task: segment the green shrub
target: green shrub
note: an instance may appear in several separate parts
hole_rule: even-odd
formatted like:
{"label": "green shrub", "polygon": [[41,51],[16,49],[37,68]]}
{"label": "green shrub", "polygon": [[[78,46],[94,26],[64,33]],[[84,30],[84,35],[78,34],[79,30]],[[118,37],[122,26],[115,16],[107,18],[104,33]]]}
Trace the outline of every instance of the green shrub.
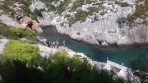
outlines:
{"label": "green shrub", "polygon": [[28,28],[24,29],[20,29],[22,30],[22,37],[34,37],[35,35],[35,33],[30,29],[26,29]]}
{"label": "green shrub", "polygon": [[65,12],[65,10],[69,4],[70,2],[71,4],[71,0],[67,0],[61,1],[59,6],[55,7],[55,6],[51,4],[53,1],[58,2],[60,0],[50,0],[50,4],[49,2],[43,1],[46,2],[46,6],[50,8],[50,10],[55,11],[55,13],[61,14],[64,10]]}
{"label": "green shrub", "polygon": [[142,15],[144,15],[146,13],[145,8],[145,6],[143,5],[137,5],[136,8],[134,15],[134,16],[139,17]]}
{"label": "green shrub", "polygon": [[11,27],[7,28],[9,29],[5,31],[7,32],[4,32],[4,35],[9,38],[16,39],[20,37],[22,37],[22,33],[21,35],[22,31],[22,30],[17,29],[17,28],[9,26]]}
{"label": "green shrub", "polygon": [[5,60],[2,58],[2,55],[0,55],[0,75],[2,76],[3,82],[4,83],[12,83],[12,79],[15,79],[15,74],[16,70],[15,72],[16,69],[13,63],[8,60],[3,61]]}
{"label": "green shrub", "polygon": [[40,71],[40,70],[33,67],[34,66],[30,67],[26,67],[26,64],[24,62],[16,61],[14,60],[13,62],[8,59],[4,61],[4,60],[0,55],[0,75],[2,76],[3,82],[1,83],[43,83],[41,82],[42,76],[42,71]]}
{"label": "green shrub", "polygon": [[76,22],[75,18],[74,17],[67,20],[69,20],[69,26],[70,26]]}
{"label": "green shrub", "polygon": [[9,27],[0,25],[0,35],[7,37],[11,39],[16,39],[24,37],[28,37],[33,38],[35,35],[34,31],[33,33],[32,30],[27,28],[23,29],[14,27],[12,26],[7,26]]}
{"label": "green shrub", "polygon": [[3,55],[2,55],[4,59],[8,59],[14,61],[18,61],[26,63],[27,66],[29,66],[29,65],[34,58],[36,58],[39,52],[39,50],[37,46],[35,46],[28,44],[23,41],[19,40],[9,40],[9,41],[6,45],[3,52]]}
{"label": "green shrub", "polygon": [[87,4],[92,4],[90,3],[95,2],[97,1],[87,0],[86,1]]}
{"label": "green shrub", "polygon": [[4,31],[5,33],[7,28],[2,25],[0,25],[0,35],[4,35]]}
{"label": "green shrub", "polygon": [[88,12],[82,10],[78,10],[76,14],[74,15],[76,16],[68,19],[69,20],[69,24],[70,26],[76,22],[79,21],[85,21],[86,17],[89,15]]}
{"label": "green shrub", "polygon": [[9,4],[4,2],[5,3],[0,5],[0,9],[4,11],[4,12],[8,14],[10,12],[14,12],[14,10],[10,9]]}
{"label": "green shrub", "polygon": [[76,10],[77,8],[82,6],[84,4],[78,1],[74,1],[76,2],[73,2],[73,5],[72,10]]}
{"label": "green shrub", "polygon": [[45,72],[44,76],[45,76],[43,80],[43,83],[49,83],[47,82],[56,83],[115,83],[116,81],[112,79],[112,74],[110,74],[107,72],[102,70],[96,69],[98,68],[93,67],[89,64],[85,62],[80,61],[78,57],[69,58],[65,53],[61,52],[56,52],[58,53],[51,54],[49,59],[43,58],[39,58],[43,60],[36,59],[38,60],[35,61],[39,61],[36,63],[40,63],[41,66],[41,63],[44,70],[44,74]]}
{"label": "green shrub", "polygon": [[64,18],[68,18],[72,15],[68,14],[67,14],[64,16]]}
{"label": "green shrub", "polygon": [[100,10],[96,7],[91,7],[87,9],[89,10],[88,14],[91,15],[95,12],[99,13],[97,12]]}
{"label": "green shrub", "polygon": [[126,2],[123,2],[115,1],[115,4],[117,4],[121,6],[122,7],[128,7],[130,5]]}
{"label": "green shrub", "polygon": [[82,10],[78,10],[76,14],[75,15],[76,21],[85,21],[86,16],[87,18],[88,12]]}
{"label": "green shrub", "polygon": [[[13,51],[9,54],[14,55],[10,57],[2,57],[2,60],[5,60],[4,64],[0,59],[0,72],[3,78],[4,78],[4,82],[9,83],[7,82],[16,83],[119,83],[115,80],[113,80],[113,75],[105,71],[97,69],[96,67],[93,67],[89,64],[85,62],[80,61],[78,57],[69,58],[66,54],[62,52],[58,52],[53,54],[51,54],[49,58],[44,58],[40,56],[36,57],[33,61],[33,65],[30,67],[29,68],[25,66],[23,62],[29,59],[27,58],[29,57],[33,54],[32,53],[25,55],[26,54],[27,50],[26,52],[25,50],[25,54],[21,54],[23,55],[21,59],[20,56],[17,55],[20,54]],[[39,70],[36,68],[39,66],[44,69],[42,70],[43,69]],[[11,62],[10,62],[10,58],[15,61]],[[3,71],[7,70],[6,71],[8,72],[1,72]],[[20,41],[17,41],[18,44],[18,42],[20,43]],[[21,51],[21,53],[24,52],[24,51]],[[1,55],[4,56],[5,54]],[[31,55],[30,56],[26,56],[29,55]],[[6,60],[5,58],[6,58],[8,59]],[[17,40],[12,40],[15,41]],[[20,46],[20,44],[18,45]],[[17,48],[16,50],[18,50]]]}
{"label": "green shrub", "polygon": [[127,21],[130,26],[136,18],[134,15],[128,15],[127,17]]}
{"label": "green shrub", "polygon": [[62,2],[61,3],[57,8],[56,6],[56,11],[59,15],[60,14],[64,11],[65,11],[66,7],[68,6],[71,1],[72,0],[65,0]]}

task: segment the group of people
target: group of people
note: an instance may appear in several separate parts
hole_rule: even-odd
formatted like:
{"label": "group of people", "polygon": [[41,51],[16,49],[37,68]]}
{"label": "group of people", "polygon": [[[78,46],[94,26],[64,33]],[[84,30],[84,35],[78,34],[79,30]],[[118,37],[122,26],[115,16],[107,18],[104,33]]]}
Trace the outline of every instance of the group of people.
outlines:
{"label": "group of people", "polygon": [[46,42],[48,46],[49,47],[54,48],[58,48],[59,47],[59,43],[57,39],[56,41],[52,42],[48,41]]}

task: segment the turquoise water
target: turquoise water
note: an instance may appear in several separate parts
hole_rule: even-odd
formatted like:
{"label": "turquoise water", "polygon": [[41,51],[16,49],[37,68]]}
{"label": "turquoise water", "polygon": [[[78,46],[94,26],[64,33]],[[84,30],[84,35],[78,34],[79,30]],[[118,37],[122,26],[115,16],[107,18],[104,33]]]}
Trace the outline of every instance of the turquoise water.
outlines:
{"label": "turquoise water", "polygon": [[104,62],[106,61],[107,57],[109,57],[109,60],[113,61],[120,64],[123,63],[124,63],[125,66],[129,66],[129,64],[131,61],[139,58],[143,60],[148,67],[148,59],[145,58],[146,55],[148,55],[148,47],[142,48],[140,47],[126,48],[112,47],[108,48],[98,47],[86,44],[82,42],[79,42],[70,38],[67,36],[60,34],[56,32],[55,28],[52,28],[50,25],[48,28],[44,28],[44,33],[40,36],[42,36],[49,40],[50,41],[55,41],[58,37],[59,39],[60,46],[61,45],[63,45],[63,40],[65,40],[65,43],[67,47],[77,52],[81,52],[85,54],[89,57],[93,59],[94,60]]}

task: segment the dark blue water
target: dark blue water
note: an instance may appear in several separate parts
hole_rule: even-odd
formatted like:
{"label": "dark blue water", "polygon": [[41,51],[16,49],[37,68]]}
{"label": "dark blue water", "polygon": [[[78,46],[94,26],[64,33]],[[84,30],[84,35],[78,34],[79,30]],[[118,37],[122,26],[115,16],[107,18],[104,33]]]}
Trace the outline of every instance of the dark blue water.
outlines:
{"label": "dark blue water", "polygon": [[114,47],[106,48],[98,47],[86,44],[82,42],[79,42],[70,38],[67,36],[60,34],[56,32],[55,28],[51,28],[51,26],[47,26],[49,27],[44,28],[44,33],[41,35],[50,41],[55,41],[58,37],[59,39],[60,46],[61,45],[63,45],[63,40],[65,40],[65,43],[67,47],[77,52],[81,52],[85,54],[89,57],[93,59],[94,60],[103,62],[107,61],[106,60],[108,56],[110,60],[120,64],[123,63],[125,64],[123,65],[129,66],[130,62],[136,59],[142,59],[147,66],[148,66],[148,58],[147,60],[145,56],[148,55],[148,47],[141,47],[125,48]]}

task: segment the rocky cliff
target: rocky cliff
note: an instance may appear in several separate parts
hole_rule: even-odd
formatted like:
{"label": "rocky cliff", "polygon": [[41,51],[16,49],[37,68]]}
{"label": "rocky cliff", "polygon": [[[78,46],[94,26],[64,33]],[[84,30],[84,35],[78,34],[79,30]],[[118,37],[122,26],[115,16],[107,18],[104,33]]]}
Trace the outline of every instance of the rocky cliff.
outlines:
{"label": "rocky cliff", "polygon": [[[96,0],[89,3],[85,2],[80,6],[72,10],[73,6],[75,6],[76,1],[80,1],[78,0],[71,0],[67,6],[67,9],[62,11],[62,13],[55,13],[58,11],[52,11],[51,7],[49,7],[50,12],[42,12],[43,16],[38,18],[39,22],[43,25],[55,25],[58,31],[59,32],[63,34],[69,35],[71,38],[82,41],[92,44],[103,45],[103,46],[114,45],[139,45],[148,43],[148,34],[147,29],[148,31],[148,27],[146,24],[148,23],[148,19],[146,16],[143,18],[134,16],[136,11],[137,12],[142,12],[137,10],[137,6],[141,5],[145,5],[147,2],[143,0],[122,0],[124,1],[116,0]],[[52,3],[53,4],[58,8],[58,4],[60,7],[60,3],[62,4],[62,2],[57,3],[54,4],[54,0]],[[71,25],[71,22],[73,18],[75,18],[74,23],[73,21]],[[87,14],[85,16],[85,12],[86,10]],[[130,24],[130,22],[132,18],[132,22]],[[146,7],[146,11],[147,13],[147,9]],[[78,12],[81,11],[80,13]]]}
{"label": "rocky cliff", "polygon": [[30,16],[34,18],[35,16],[41,26],[42,25],[55,25],[58,31],[59,32],[63,34],[69,35],[71,38],[82,41],[92,44],[101,45],[99,46],[119,45],[117,46],[124,45],[139,45],[148,43],[148,28],[147,23],[148,25],[148,20],[147,16],[148,14],[147,10],[148,10],[147,6],[148,2],[147,0],[121,0],[123,1],[117,0],[66,0],[53,0],[49,1],[43,0],[32,0],[32,3],[29,4],[29,7],[27,7],[30,11]]}

